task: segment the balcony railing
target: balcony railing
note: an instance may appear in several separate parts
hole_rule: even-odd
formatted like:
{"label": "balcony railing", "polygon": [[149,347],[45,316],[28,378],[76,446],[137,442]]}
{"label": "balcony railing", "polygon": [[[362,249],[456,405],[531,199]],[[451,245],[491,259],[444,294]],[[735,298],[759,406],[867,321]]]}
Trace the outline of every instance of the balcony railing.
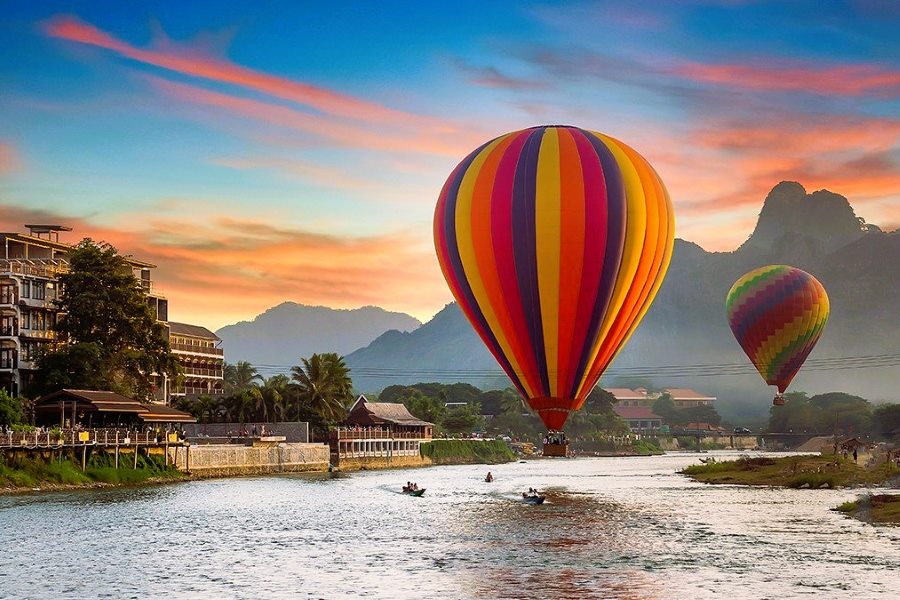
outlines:
{"label": "balcony railing", "polygon": [[205,347],[193,345],[174,343],[170,343],[170,347],[174,351],[190,352],[194,353],[218,356],[224,356],[224,350],[221,348],[209,347]]}
{"label": "balcony railing", "polygon": [[67,261],[59,259],[2,259],[0,262],[0,273],[8,273],[20,275],[26,275],[50,278],[55,278],[59,275],[69,271],[69,266]]}
{"label": "balcony railing", "polygon": [[183,387],[174,391],[172,395],[187,395],[191,396],[208,395],[213,396],[224,395],[224,389],[220,388],[215,388],[211,389],[192,387]]}
{"label": "balcony railing", "polygon": [[0,337],[11,337],[18,336],[19,332],[17,327],[8,326],[6,327],[0,327]]}
{"label": "balcony railing", "polygon": [[56,339],[56,332],[49,330],[38,330],[34,329],[22,328],[21,331],[21,335],[24,337],[48,340]]}
{"label": "balcony railing", "polygon": [[223,369],[208,369],[188,367],[183,368],[184,375],[188,376],[190,375],[199,376],[214,377],[220,379],[224,377],[224,373]]}
{"label": "balcony railing", "polygon": [[9,370],[16,369],[18,361],[15,357],[9,358],[5,357],[0,359],[0,370]]}
{"label": "balcony railing", "polygon": [[358,429],[348,428],[337,428],[332,431],[332,438],[340,440],[367,439],[371,440],[402,439],[431,439],[431,435],[427,436],[424,430],[420,432],[396,431],[385,428],[362,428]]}

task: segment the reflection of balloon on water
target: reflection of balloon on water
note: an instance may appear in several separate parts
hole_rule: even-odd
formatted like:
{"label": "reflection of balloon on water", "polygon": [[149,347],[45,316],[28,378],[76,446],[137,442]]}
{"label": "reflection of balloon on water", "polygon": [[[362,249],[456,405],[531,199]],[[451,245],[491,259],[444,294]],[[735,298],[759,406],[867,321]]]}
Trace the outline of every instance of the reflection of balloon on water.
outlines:
{"label": "reflection of balloon on water", "polygon": [[437,254],[445,277],[463,312],[512,381],[550,430],[561,429],[571,411],[580,408],[591,389],[634,331],[658,291],[670,262],[674,233],[672,204],[658,175],[642,156],[620,141],[602,134],[566,126],[542,126],[502,135],[475,150],[457,166],[444,185],[435,211],[434,234]]}
{"label": "reflection of balloon on water", "polygon": [[767,384],[777,386],[776,406],[784,403],[782,395],[819,339],[829,315],[829,300],[824,288],[812,275],[794,267],[782,265],[771,265],[756,269],[744,275],[735,282],[726,298],[726,311],[729,324],[737,340]]}

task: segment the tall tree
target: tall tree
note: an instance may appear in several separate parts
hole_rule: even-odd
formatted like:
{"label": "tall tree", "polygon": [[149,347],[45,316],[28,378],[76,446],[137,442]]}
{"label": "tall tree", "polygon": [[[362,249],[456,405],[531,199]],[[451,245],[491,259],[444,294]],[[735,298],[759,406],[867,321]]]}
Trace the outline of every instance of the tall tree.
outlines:
{"label": "tall tree", "polygon": [[291,392],[290,380],[286,375],[278,374],[267,378],[259,389],[264,403],[265,412],[269,420],[281,421],[285,420],[286,400],[289,399]]}
{"label": "tall tree", "polygon": [[292,380],[297,384],[299,416],[313,421],[320,429],[339,422],[346,418],[346,411],[353,398],[352,383],[349,369],[345,364],[343,358],[334,353],[314,354],[308,359],[302,357],[300,365],[292,367]]}
{"label": "tall tree", "polygon": [[226,364],[224,368],[223,376],[226,389],[230,392],[241,392],[256,386],[262,381],[262,377],[254,366],[246,361],[239,361],[234,364]]}
{"label": "tall tree", "polygon": [[165,327],[158,321],[130,264],[110,245],[85,239],[73,248],[69,255],[69,272],[59,276],[61,292],[56,304],[64,315],[56,322],[55,329],[64,343],[38,356],[39,376],[32,392],[40,394],[66,387],[110,390],[141,399],[152,397],[156,375],[167,375],[174,380],[179,374],[178,363],[169,346]]}

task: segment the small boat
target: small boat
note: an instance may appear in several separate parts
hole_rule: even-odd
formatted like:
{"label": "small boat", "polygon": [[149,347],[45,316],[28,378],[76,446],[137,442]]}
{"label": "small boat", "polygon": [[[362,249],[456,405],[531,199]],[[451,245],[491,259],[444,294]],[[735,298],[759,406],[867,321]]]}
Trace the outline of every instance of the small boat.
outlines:
{"label": "small boat", "polygon": [[545,496],[532,495],[534,496],[523,496],[523,501],[528,504],[539,505],[543,504],[545,500]]}
{"label": "small boat", "polygon": [[404,488],[403,493],[410,496],[421,497],[425,493],[426,489],[424,488],[418,489],[414,489]]}

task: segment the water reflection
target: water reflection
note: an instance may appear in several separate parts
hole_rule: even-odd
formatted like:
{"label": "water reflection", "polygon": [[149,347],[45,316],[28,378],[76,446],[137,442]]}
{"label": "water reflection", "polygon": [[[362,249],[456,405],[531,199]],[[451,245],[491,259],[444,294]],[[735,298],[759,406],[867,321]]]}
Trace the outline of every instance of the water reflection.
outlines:
{"label": "water reflection", "polygon": [[[173,597],[561,598],[780,597],[813,594],[819,597],[891,597],[900,565],[900,531],[872,528],[827,510],[856,495],[856,491],[751,489],[703,486],[674,475],[676,469],[697,459],[691,455],[634,459],[580,459],[572,461],[540,461],[491,467],[496,482],[484,484],[484,467],[468,466],[321,476],[290,476],[207,481],[167,486],[0,498],[0,527],[8,550],[0,555],[0,598],[135,597],[164,594]],[[530,487],[539,487],[548,499],[541,507],[524,504],[519,494]],[[422,499],[398,493],[410,478],[429,489]]]}

